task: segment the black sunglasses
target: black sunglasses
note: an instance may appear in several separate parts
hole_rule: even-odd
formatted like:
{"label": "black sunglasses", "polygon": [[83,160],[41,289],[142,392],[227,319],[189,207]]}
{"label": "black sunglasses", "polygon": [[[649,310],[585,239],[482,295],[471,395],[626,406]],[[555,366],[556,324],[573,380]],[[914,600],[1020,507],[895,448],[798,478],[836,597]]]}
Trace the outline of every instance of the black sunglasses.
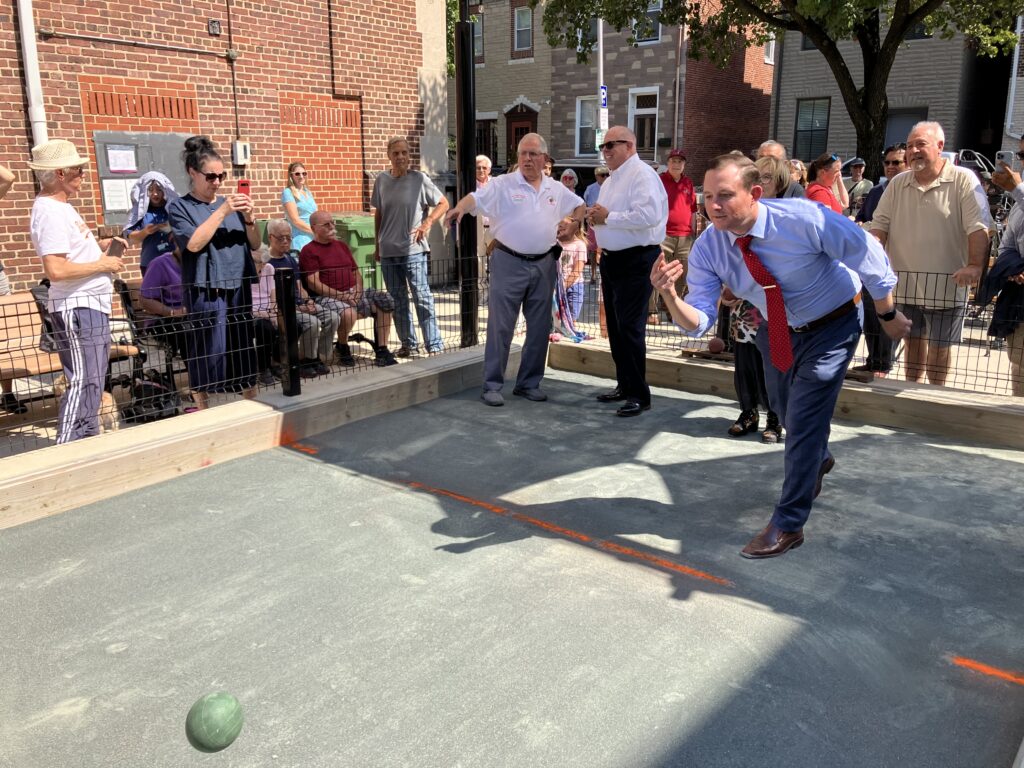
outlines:
{"label": "black sunglasses", "polygon": [[884,160],[883,163],[886,166],[898,166],[904,164],[905,160]]}
{"label": "black sunglasses", "polygon": [[631,143],[627,140],[613,140],[604,143],[598,146],[598,149],[603,152],[611,149],[618,145],[623,144],[627,144]]}
{"label": "black sunglasses", "polygon": [[216,181],[224,182],[228,175],[227,172],[221,172],[220,174],[214,173],[209,173],[201,174],[205,179],[208,183],[212,183]]}
{"label": "black sunglasses", "polygon": [[303,176],[303,177],[307,176],[307,172],[301,171],[303,172],[297,171],[296,171],[292,173],[294,174],[292,175],[299,176]]}
{"label": "black sunglasses", "polygon": [[1024,160],[1024,151],[1018,151],[1014,154],[1018,160]]}

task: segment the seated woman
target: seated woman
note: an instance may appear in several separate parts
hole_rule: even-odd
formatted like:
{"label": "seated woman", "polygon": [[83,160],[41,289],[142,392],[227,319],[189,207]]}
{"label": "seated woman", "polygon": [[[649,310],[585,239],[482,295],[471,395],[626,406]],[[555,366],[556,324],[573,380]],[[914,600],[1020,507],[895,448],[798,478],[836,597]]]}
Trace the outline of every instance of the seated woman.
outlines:
{"label": "seated woman", "polygon": [[158,257],[152,262],[144,277],[140,291],[141,299],[141,308],[152,317],[146,321],[145,330],[164,344],[170,354],[179,356],[187,360],[186,341],[186,322],[187,311],[183,304],[180,251],[175,249]]}
{"label": "seated woman", "polygon": [[271,256],[269,249],[265,245],[254,254],[255,265],[259,278],[253,283],[252,292],[255,341],[257,358],[258,380],[263,386],[273,386],[275,382],[275,374],[280,376],[280,367],[274,363],[277,356],[278,342],[278,316],[275,292],[275,267],[269,263]]}

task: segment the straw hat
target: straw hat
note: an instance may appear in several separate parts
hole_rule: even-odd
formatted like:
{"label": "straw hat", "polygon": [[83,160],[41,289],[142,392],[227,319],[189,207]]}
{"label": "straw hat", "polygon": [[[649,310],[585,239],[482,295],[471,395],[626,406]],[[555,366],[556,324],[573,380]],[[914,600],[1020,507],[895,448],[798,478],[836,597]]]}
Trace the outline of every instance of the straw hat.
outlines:
{"label": "straw hat", "polygon": [[56,170],[80,166],[88,164],[88,159],[80,156],[74,144],[66,140],[49,140],[32,148],[32,161],[27,163],[30,168],[36,170]]}

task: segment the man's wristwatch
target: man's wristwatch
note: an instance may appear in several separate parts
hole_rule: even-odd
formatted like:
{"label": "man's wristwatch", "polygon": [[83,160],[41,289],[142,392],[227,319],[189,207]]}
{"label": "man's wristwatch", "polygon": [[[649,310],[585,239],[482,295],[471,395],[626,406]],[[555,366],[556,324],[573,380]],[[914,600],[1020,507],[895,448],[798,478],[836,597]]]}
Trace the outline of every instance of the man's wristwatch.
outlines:
{"label": "man's wristwatch", "polygon": [[889,322],[895,319],[897,312],[895,307],[888,312],[882,313],[876,313],[879,319],[884,322]]}

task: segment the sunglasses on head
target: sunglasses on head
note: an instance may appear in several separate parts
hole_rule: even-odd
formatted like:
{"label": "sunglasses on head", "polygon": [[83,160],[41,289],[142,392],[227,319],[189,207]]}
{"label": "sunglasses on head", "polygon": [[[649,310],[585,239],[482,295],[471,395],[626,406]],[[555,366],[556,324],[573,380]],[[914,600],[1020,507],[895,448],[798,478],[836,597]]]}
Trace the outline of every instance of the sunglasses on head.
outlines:
{"label": "sunglasses on head", "polygon": [[200,173],[199,175],[203,176],[208,183],[213,183],[214,181],[218,181],[223,182],[227,177],[227,172],[222,172],[218,174],[216,173]]}

